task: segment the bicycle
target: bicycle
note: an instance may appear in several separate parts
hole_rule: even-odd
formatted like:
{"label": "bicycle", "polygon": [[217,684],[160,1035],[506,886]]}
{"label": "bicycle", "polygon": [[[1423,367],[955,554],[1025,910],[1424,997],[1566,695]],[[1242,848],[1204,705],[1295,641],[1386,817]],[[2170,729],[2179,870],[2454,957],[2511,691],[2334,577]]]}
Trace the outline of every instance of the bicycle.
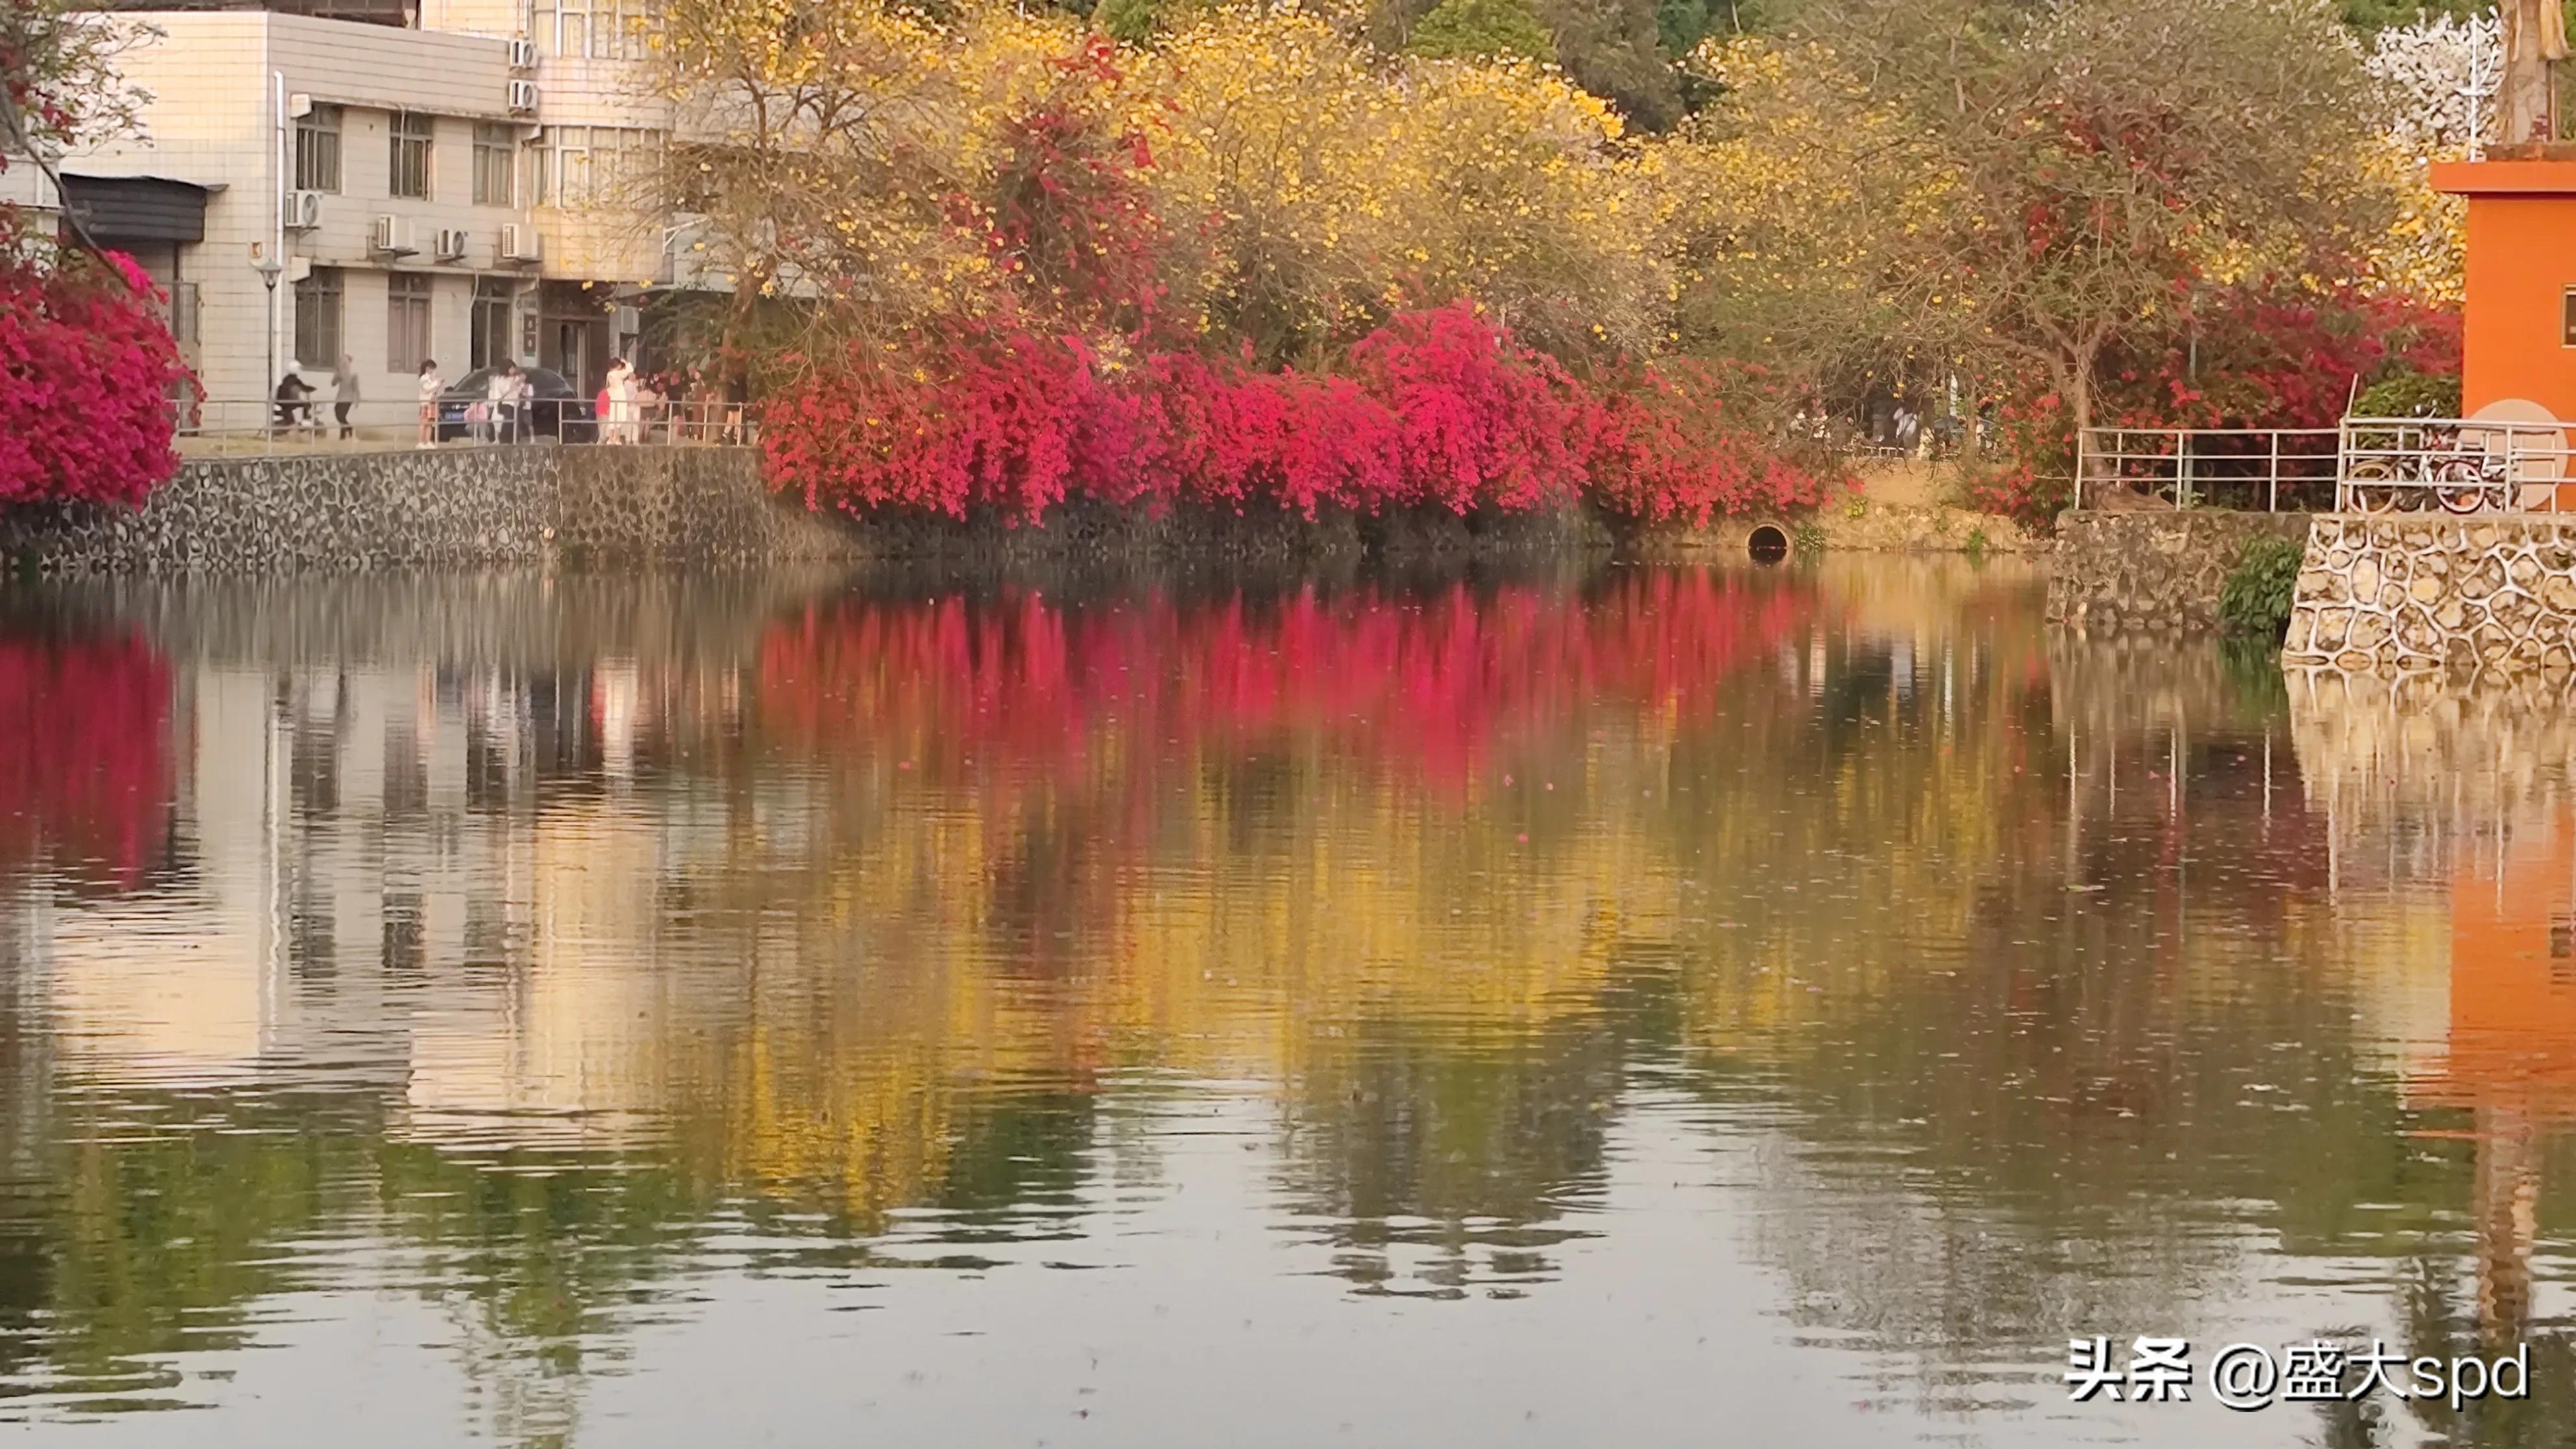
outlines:
{"label": "bicycle", "polygon": [[2428,511],[2434,507],[2455,515],[2471,514],[2485,508],[2491,491],[2501,492],[2507,483],[2504,461],[2483,447],[2464,447],[2458,429],[2427,429],[2420,450],[2379,454],[2354,464],[2348,476],[2351,503],[2357,511],[2373,515]]}

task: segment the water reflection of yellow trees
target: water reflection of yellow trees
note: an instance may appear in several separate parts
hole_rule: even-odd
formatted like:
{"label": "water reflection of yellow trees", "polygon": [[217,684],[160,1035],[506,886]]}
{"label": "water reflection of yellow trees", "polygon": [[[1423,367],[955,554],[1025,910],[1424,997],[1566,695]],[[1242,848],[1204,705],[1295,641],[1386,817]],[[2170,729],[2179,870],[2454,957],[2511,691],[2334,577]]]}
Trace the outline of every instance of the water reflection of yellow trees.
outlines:
{"label": "water reflection of yellow trees", "polygon": [[[2070,1323],[2164,1321],[2236,1270],[2245,1229],[2257,1225],[2304,1249],[2336,1251],[2388,1229],[2422,1228],[2446,1194],[2402,1135],[2398,1072],[2369,1027],[2427,1028],[2420,982],[2438,979],[2447,947],[2438,890],[2331,897],[2326,820],[2308,801],[2275,696],[2202,649],[2121,650],[1992,635],[1998,669],[1977,672],[1953,724],[1924,703],[1926,690],[1870,691],[1813,777],[1843,783],[1822,801],[1780,784],[1778,867],[1739,866],[1730,877],[1798,886],[1803,901],[1681,950],[1687,1029],[1715,1060],[1783,1089],[1799,1122],[1771,1171],[1767,1239],[1796,1282],[1801,1317],[1954,1363],[2064,1336]],[[2373,1205],[2420,1204],[2411,1224]],[[1760,800],[1763,782],[1743,782],[1738,806]],[[1970,1373],[1961,1403],[1984,1391]]]}
{"label": "water reflection of yellow trees", "polygon": [[[362,1024],[399,1050],[398,1087],[320,1104],[305,1148],[252,1136],[225,1151],[316,1154],[472,1300],[496,1343],[532,1344],[538,1371],[570,1374],[631,1288],[734,1213],[811,1234],[810,1213],[899,1254],[964,1216],[985,1236],[1061,1231],[1113,1085],[1165,1073],[1272,1087],[1281,1191],[1353,1279],[1389,1291],[1460,1292],[1546,1276],[1549,1248],[1603,1188],[1606,1133],[1637,1058],[1680,1056],[1682,1085],[1774,1102],[1766,1241],[1799,1286],[1799,1315],[1958,1354],[2064,1336],[2041,1290],[2126,1295],[2161,1309],[2230,1267],[2221,1236],[2158,1204],[2266,1201],[2293,1243],[2344,1244],[2362,1203],[2427,1200],[2370,1023],[2412,1012],[2421,899],[2334,907],[2322,832],[2266,695],[2188,651],[2124,658],[2053,647],[2011,582],[1929,569],[1797,577],[1618,570],[1579,584],[1219,597],[836,599],[787,612],[736,660],[699,650],[431,688],[419,719],[361,738],[370,708],[287,710],[288,756],[386,761],[381,803],[350,782],[302,798],[299,868],[341,875],[338,975],[287,970],[300,1001],[390,992]],[[347,1207],[336,1196],[243,1196],[242,1233],[270,1241]],[[84,1311],[170,1325],[178,1309],[133,1276]],[[65,1221],[50,1229],[97,1282],[120,1249]],[[2141,1252],[2163,1271],[2100,1272],[2112,1251]],[[123,1089],[105,1058],[84,1064],[86,1091]],[[73,993],[102,1019],[150,1013]]]}

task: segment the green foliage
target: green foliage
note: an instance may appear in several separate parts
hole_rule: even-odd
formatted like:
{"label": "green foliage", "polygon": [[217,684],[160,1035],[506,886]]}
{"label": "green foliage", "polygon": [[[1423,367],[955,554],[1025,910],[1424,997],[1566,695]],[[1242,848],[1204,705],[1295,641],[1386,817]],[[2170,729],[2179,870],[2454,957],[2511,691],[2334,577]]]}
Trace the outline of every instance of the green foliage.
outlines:
{"label": "green foliage", "polygon": [[1090,15],[1103,32],[1124,43],[1140,44],[1149,39],[1157,27],[1161,9],[1160,0],[1098,0]]}
{"label": "green foliage", "polygon": [[1612,102],[1632,124],[1649,131],[1663,131],[1681,120],[1683,112],[1679,82],[1663,47],[1657,0],[1535,0],[1537,13],[1554,38],[1554,52],[1570,78],[1588,92]]}
{"label": "green foliage", "polygon": [[1722,0],[1659,0],[1656,15],[1660,42],[1666,58],[1676,61],[1687,56],[1712,32],[1725,33],[1732,31],[1739,22]]}
{"label": "green foliage", "polygon": [[[1410,53],[1430,59],[1483,60],[1504,59],[1553,60],[1555,41],[1526,0],[1443,0],[1416,25],[1406,48]],[[1139,0],[1105,0],[1105,4],[1135,3]]]}
{"label": "green foliage", "polygon": [[2304,543],[2266,537],[2247,543],[2221,588],[2218,611],[2223,627],[2232,635],[2279,639],[2287,627],[2304,553]]}
{"label": "green foliage", "polygon": [[1823,525],[1810,517],[1797,523],[1792,530],[1792,545],[1796,552],[1805,555],[1821,554],[1826,548],[1827,538]]}
{"label": "green foliage", "polygon": [[2354,400],[2350,414],[2359,417],[2391,418],[2414,417],[2455,418],[2461,416],[2462,400],[2461,380],[2456,376],[2434,376],[2402,368],[2363,389]]}

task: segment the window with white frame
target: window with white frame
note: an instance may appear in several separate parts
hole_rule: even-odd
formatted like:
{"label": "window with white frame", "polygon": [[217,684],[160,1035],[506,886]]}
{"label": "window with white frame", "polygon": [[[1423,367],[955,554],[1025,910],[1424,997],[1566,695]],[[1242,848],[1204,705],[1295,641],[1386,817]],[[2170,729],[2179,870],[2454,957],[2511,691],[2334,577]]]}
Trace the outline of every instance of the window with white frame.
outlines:
{"label": "window with white frame", "polygon": [[513,171],[519,144],[515,127],[509,124],[481,122],[474,127],[473,205],[506,207],[514,205]]}
{"label": "window with white frame", "polygon": [[530,33],[542,51],[555,56],[607,59],[643,59],[650,51],[650,34],[657,19],[653,0],[531,0]]}
{"label": "window with white frame", "polygon": [[342,110],[339,106],[317,104],[294,122],[294,188],[302,190],[336,193],[341,187]]}
{"label": "window with white frame", "polygon": [[634,127],[546,127],[530,149],[530,204],[576,209],[646,206],[662,165],[664,132]]}
{"label": "window with white frame", "polygon": [[417,112],[396,112],[391,119],[389,194],[397,198],[429,199],[432,185],[432,153],[435,136],[435,117]]}
{"label": "window with white frame", "polygon": [[517,284],[508,278],[477,278],[469,319],[469,366],[475,369],[504,365],[514,357],[509,343],[513,302]]}
{"label": "window with white frame", "polygon": [[395,273],[388,275],[388,371],[410,374],[434,354],[431,325],[434,279],[426,274]]}

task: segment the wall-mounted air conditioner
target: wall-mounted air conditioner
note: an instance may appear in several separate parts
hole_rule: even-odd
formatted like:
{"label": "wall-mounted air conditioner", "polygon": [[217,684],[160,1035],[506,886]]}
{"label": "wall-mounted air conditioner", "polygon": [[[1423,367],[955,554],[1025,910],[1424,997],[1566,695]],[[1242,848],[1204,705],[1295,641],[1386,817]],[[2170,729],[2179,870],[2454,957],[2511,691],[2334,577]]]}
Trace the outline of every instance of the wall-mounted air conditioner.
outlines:
{"label": "wall-mounted air conditioner", "polygon": [[401,255],[409,255],[418,249],[411,244],[410,226],[401,218],[390,214],[376,216],[370,235],[371,248],[378,252]]}
{"label": "wall-mounted air conditioner", "polygon": [[533,40],[522,38],[508,41],[508,67],[517,71],[529,71],[536,67],[538,60],[537,46]]}
{"label": "wall-mounted air conditioner", "polygon": [[435,233],[435,256],[443,261],[454,261],[463,259],[467,249],[467,231],[456,228],[442,228]]}
{"label": "wall-mounted air conditioner", "polygon": [[533,114],[539,107],[539,89],[536,82],[527,80],[513,80],[508,83],[507,104],[510,112],[518,115]]}
{"label": "wall-mounted air conditioner", "polygon": [[640,309],[631,305],[620,305],[615,308],[613,314],[613,329],[619,336],[632,336],[640,334]]}
{"label": "wall-mounted air conditioner", "polygon": [[290,190],[285,196],[284,225],[290,231],[308,231],[318,228],[321,223],[323,207],[323,193],[309,190]]}
{"label": "wall-mounted air conditioner", "polygon": [[539,238],[534,228],[520,224],[507,224],[500,228],[499,255],[503,261],[521,263],[535,263],[541,259]]}

